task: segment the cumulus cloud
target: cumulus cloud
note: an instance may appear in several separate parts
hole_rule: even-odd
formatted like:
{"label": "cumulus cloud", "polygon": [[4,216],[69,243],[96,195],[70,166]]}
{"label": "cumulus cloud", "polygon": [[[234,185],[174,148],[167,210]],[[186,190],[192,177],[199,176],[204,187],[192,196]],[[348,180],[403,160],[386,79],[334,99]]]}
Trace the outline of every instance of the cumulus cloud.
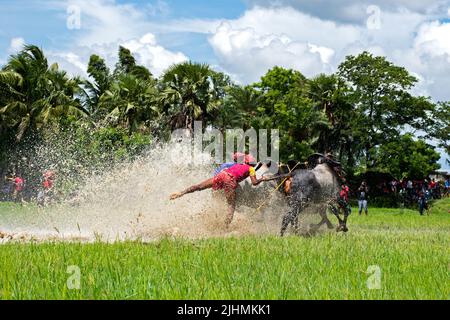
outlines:
{"label": "cumulus cloud", "polygon": [[438,56],[447,55],[450,59],[450,23],[441,23],[438,21],[433,21],[433,22],[422,25],[419,30],[414,45],[417,50],[421,53],[425,53],[432,56]]}
{"label": "cumulus cloud", "polygon": [[441,15],[449,9],[449,0],[443,0],[428,1],[418,0],[379,0],[375,1],[371,0],[314,0],[316,1],[305,0],[244,0],[251,7],[256,6],[269,8],[284,7],[289,6],[310,15],[323,19],[346,23],[365,25],[370,13],[366,12],[368,7],[374,5],[380,8],[382,12],[396,12],[401,9],[405,9],[411,12],[435,17]]}
{"label": "cumulus cloud", "polygon": [[9,49],[8,47],[8,52],[12,54],[22,50],[25,44],[25,40],[21,37],[11,38]]}
{"label": "cumulus cloud", "polygon": [[429,15],[425,14],[425,8],[412,5],[403,8],[397,7],[395,11],[385,11],[381,14],[379,28],[369,28],[365,25],[332,21],[311,16],[294,8],[281,6],[269,7],[256,6],[246,11],[244,15],[236,19],[224,20],[219,24],[215,21],[209,21],[209,28],[205,22],[194,21],[188,24],[191,31],[195,25],[199,26],[199,32],[206,32],[211,28],[209,40],[221,67],[242,82],[251,82],[256,80],[270,68],[276,65],[297,69],[308,76],[313,76],[321,72],[332,72],[336,70],[339,63],[343,61],[348,54],[356,55],[365,50],[377,55],[385,56],[394,63],[405,67],[421,81],[414,90],[415,94],[430,95],[436,100],[449,100],[450,96],[448,89],[450,80],[448,76],[450,69],[450,46],[447,39],[450,32],[450,23],[431,21]]}
{"label": "cumulus cloud", "polygon": [[189,59],[181,52],[172,52],[157,44],[154,34],[149,33],[138,39],[134,39],[126,42],[122,45],[129,49],[135,56],[139,63],[148,67],[153,74],[157,76],[161,75],[165,70],[173,64],[182,62]]}
{"label": "cumulus cloud", "polygon": [[239,18],[222,22],[210,36],[209,41],[222,67],[233,75],[237,75],[238,81],[249,82],[255,81],[269,69],[276,65],[288,68],[294,68],[299,70],[307,76],[313,76],[319,73],[333,71],[333,63],[336,59],[336,52],[341,52],[351,43],[361,38],[362,34],[360,28],[350,25],[340,25],[330,21],[325,21],[311,16],[289,7],[271,8],[254,7]]}
{"label": "cumulus cloud", "polygon": [[448,40],[448,36],[450,33],[450,23],[442,23],[438,21],[430,21],[422,24],[419,29],[415,38],[412,48],[403,52],[397,52],[397,59],[402,61],[408,69],[418,73],[420,80],[418,88],[423,90],[426,95],[430,95],[434,100],[450,100],[450,94],[448,90],[450,86],[450,46]]}
{"label": "cumulus cloud", "polygon": [[50,60],[55,61],[63,68],[73,75],[87,76],[86,71],[89,59],[92,54],[96,54],[104,58],[109,67],[113,68],[118,59],[117,54],[119,46],[124,46],[131,50],[139,63],[147,67],[156,77],[171,65],[188,59],[183,53],[170,51],[157,43],[155,35],[149,32],[153,28],[153,24],[148,20],[150,16],[168,14],[170,9],[167,3],[161,0],[148,4],[141,9],[132,4],[124,4],[114,0],[69,0],[64,3],[56,1],[50,5],[66,12],[67,7],[77,8],[80,15],[80,29],[73,32],[74,40],[73,45],[64,50],[52,50],[48,52]]}
{"label": "cumulus cloud", "polygon": [[132,39],[125,41],[120,41],[103,44],[97,44],[90,46],[81,46],[72,48],[70,52],[64,51],[49,51],[48,54],[49,59],[58,63],[60,67],[67,71],[73,75],[78,75],[87,76],[86,72],[89,59],[92,54],[96,54],[104,58],[107,65],[113,69],[118,59],[118,49],[120,45],[129,49],[135,57],[138,63],[145,66],[151,71],[153,75],[158,76],[166,69],[173,64],[189,60],[182,52],[173,52],[166,49],[157,43],[155,36],[149,32],[140,38]]}
{"label": "cumulus cloud", "polygon": [[69,0],[65,2],[55,1],[54,5],[65,11],[68,5],[79,6],[81,14],[81,29],[74,32],[74,45],[63,52],[54,52],[55,59],[74,72],[85,68],[90,54],[96,53],[105,57],[112,67],[117,59],[117,48],[120,44],[129,46],[140,62],[150,68],[153,73],[158,74],[169,65],[187,59],[183,53],[170,51],[156,42],[154,35],[169,33],[182,34],[199,33],[206,34],[216,58],[218,67],[244,83],[255,81],[270,68],[276,65],[297,69],[309,77],[322,72],[333,72],[348,54],[358,54],[364,50],[386,57],[394,63],[405,67],[421,80],[414,92],[430,96],[437,100],[450,100],[450,93],[447,89],[450,81],[449,68],[450,45],[446,38],[450,31],[450,24],[444,19],[450,6],[450,0],[438,0],[431,3],[415,0],[380,0],[375,3],[380,8],[379,23],[373,28],[368,28],[367,21],[374,12],[366,9],[375,2],[371,0],[344,0],[340,1],[322,0],[313,1],[305,0],[248,0],[249,8],[237,19],[178,19],[157,24],[152,17],[166,13],[170,10],[166,2],[159,0],[150,5],[129,4],[115,0]]}
{"label": "cumulus cloud", "polygon": [[215,34],[210,38],[210,42],[224,69],[237,76],[237,80],[243,82],[251,82],[256,81],[270,68],[276,65],[288,68],[294,68],[302,71],[307,75],[312,75],[327,71],[327,62],[333,54],[333,50],[328,48],[311,45],[302,42],[294,41],[285,35],[277,36],[272,34],[264,35],[258,34],[255,29],[249,28],[242,29],[234,28],[229,23],[223,23],[217,30]]}
{"label": "cumulus cloud", "polygon": [[146,21],[146,11],[140,10],[132,4],[123,4],[119,3],[114,0],[70,0],[64,3],[54,1],[54,5],[65,11],[68,7],[77,8],[80,15],[80,28],[77,32],[76,43],[81,46],[87,46],[115,42],[121,39],[130,39],[141,35],[148,25]]}

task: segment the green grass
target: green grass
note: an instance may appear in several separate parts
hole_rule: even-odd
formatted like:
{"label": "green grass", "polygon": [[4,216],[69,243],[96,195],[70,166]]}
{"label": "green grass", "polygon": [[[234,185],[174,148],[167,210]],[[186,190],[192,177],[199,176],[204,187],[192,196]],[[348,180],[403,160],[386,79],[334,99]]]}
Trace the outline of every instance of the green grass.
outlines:
{"label": "green grass", "polygon": [[[370,209],[369,216],[358,216],[354,209],[349,221],[349,234],[339,234],[328,232],[309,238],[292,236],[284,238],[274,237],[255,237],[199,240],[195,241],[166,239],[150,244],[131,242],[108,244],[102,243],[84,244],[76,243],[10,244],[0,245],[0,298],[5,299],[243,299],[449,299],[450,235],[450,198],[435,203],[429,216],[419,216],[416,211],[393,209]],[[69,290],[66,283],[70,276],[66,269],[72,265],[79,266],[81,273],[81,290]],[[381,289],[369,290],[366,283],[371,274],[366,272],[371,265],[377,265],[381,271]]]}

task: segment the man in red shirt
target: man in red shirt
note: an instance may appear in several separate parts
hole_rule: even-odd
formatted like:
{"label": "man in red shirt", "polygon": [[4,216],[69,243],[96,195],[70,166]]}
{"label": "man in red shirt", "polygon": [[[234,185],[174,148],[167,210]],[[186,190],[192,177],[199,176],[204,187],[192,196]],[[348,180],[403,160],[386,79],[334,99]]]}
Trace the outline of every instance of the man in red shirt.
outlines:
{"label": "man in red shirt", "polygon": [[260,179],[256,178],[255,168],[256,162],[255,158],[250,155],[246,155],[237,153],[233,157],[236,163],[235,165],[222,171],[214,177],[204,181],[196,185],[190,187],[183,191],[178,193],[173,193],[170,197],[170,201],[184,196],[186,194],[207,189],[220,190],[224,190],[228,205],[228,214],[225,222],[227,227],[229,226],[233,219],[236,203],[236,189],[239,183],[249,177],[250,177],[253,186],[255,186],[266,180],[264,177]]}
{"label": "man in red shirt", "polygon": [[38,197],[38,204],[42,206],[46,203],[53,189],[54,184],[55,174],[53,171],[49,170],[50,171],[46,171],[43,175],[43,182],[42,184],[43,190],[39,192]]}
{"label": "man in red shirt", "polygon": [[13,180],[14,187],[13,194],[13,200],[16,201],[23,201],[22,192],[24,188],[24,181],[22,177],[19,176],[21,175],[15,174]]}
{"label": "man in red shirt", "polygon": [[348,202],[349,192],[349,187],[345,185],[342,185],[341,188],[341,192],[340,190],[338,202],[342,209],[346,210],[349,214],[351,210],[351,209]]}

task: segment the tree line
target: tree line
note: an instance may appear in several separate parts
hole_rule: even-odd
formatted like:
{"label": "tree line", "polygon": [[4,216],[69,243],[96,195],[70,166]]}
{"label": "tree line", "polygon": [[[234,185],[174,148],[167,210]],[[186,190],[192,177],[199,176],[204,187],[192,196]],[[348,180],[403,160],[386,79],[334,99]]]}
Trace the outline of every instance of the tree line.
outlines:
{"label": "tree line", "polygon": [[26,45],[22,51],[10,57],[0,72],[0,168],[5,169],[21,155],[32,156],[29,145],[56,136],[64,140],[64,133],[70,131],[73,145],[82,156],[74,161],[81,161],[87,157],[99,157],[113,161],[137,154],[156,141],[165,141],[172,130],[183,128],[193,130],[194,121],[203,121],[203,127],[213,127],[223,131],[229,128],[279,129],[280,135],[280,157],[282,161],[306,159],[313,152],[332,152],[351,176],[370,171],[388,173],[399,180],[404,177],[422,178],[439,167],[440,154],[427,141],[434,140],[450,154],[450,102],[434,102],[430,97],[416,96],[410,93],[419,80],[404,68],[393,64],[384,57],[374,56],[368,52],[346,57],[333,75],[320,74],[312,78],[305,77],[300,71],[278,67],[271,68],[258,82],[248,85],[241,85],[232,81],[228,75],[214,70],[208,65],[189,61],[173,65],[157,78],[144,66],[138,64],[130,50],[120,46],[117,63],[111,71],[101,56],[91,55],[87,70],[88,79],[70,75],[55,64],[50,65],[42,50],[36,46]]}

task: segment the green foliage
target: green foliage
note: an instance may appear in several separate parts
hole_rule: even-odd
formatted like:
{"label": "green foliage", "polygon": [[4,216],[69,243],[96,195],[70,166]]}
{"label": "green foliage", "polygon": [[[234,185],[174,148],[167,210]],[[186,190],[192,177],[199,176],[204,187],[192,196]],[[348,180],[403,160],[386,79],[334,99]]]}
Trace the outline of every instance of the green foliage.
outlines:
{"label": "green foliage", "polygon": [[96,157],[104,159],[106,155],[110,160],[119,161],[132,159],[132,157],[141,153],[146,147],[150,145],[151,141],[148,135],[144,135],[140,133],[132,133],[130,136],[126,130],[118,128],[109,127],[107,128],[101,128],[92,135],[92,141],[90,146]]}
{"label": "green foliage", "polygon": [[255,95],[258,99],[258,106],[249,120],[249,127],[253,127],[256,129],[278,129],[280,133],[280,156],[283,161],[294,159],[306,159],[314,150],[312,147],[317,141],[321,131],[329,127],[325,114],[322,110],[316,108],[313,102],[305,93],[306,79],[302,74],[296,71],[275,67],[262,77],[260,83],[255,84],[255,88],[259,90],[260,96]]}
{"label": "green foliage", "polygon": [[94,119],[98,119],[98,111],[100,97],[110,88],[113,78],[110,73],[109,69],[106,65],[104,59],[96,55],[92,55],[89,62],[87,71],[90,77],[94,78],[94,83],[87,80],[84,81],[86,103],[91,115]]}
{"label": "green foliage", "polygon": [[182,128],[193,130],[194,120],[203,121],[203,128],[211,126],[222,131],[231,128],[279,129],[280,135],[280,154],[283,161],[293,159],[304,160],[312,152],[332,152],[350,175],[375,169],[400,177],[405,175],[422,176],[437,168],[438,154],[422,141],[415,141],[406,133],[416,129],[428,139],[432,139],[449,152],[450,131],[450,102],[433,103],[428,97],[413,96],[410,91],[417,81],[406,69],[394,65],[383,57],[377,57],[367,52],[347,57],[336,74],[317,76],[309,80],[297,70],[273,67],[256,83],[244,86],[232,83],[229,77],[205,64],[185,62],[171,66],[159,79],[155,79],[146,67],[139,65],[129,49],[120,46],[117,65],[111,73],[102,57],[92,54],[87,70],[91,80],[70,77],[55,64],[50,66],[42,51],[35,46],[26,46],[23,51],[11,57],[0,73],[0,167],[5,167],[9,154],[15,152],[8,147],[15,141],[39,139],[46,133],[66,128],[79,132],[79,141],[90,140],[86,149],[94,153],[106,153],[105,157],[119,158],[130,153],[128,142],[140,149],[140,136],[153,141],[166,139],[172,130]]}
{"label": "green foliage", "polygon": [[151,72],[143,66],[137,65],[136,60],[129,49],[119,46],[119,60],[114,71],[114,75],[117,76],[124,74],[130,74],[138,78],[145,80],[149,80],[152,76]]}
{"label": "green foliage", "polygon": [[365,165],[369,168],[375,165],[376,159],[372,158],[372,150],[385,141],[398,137],[404,125],[409,125],[417,129],[422,129],[427,119],[427,111],[432,110],[433,106],[427,99],[412,97],[408,92],[418,80],[405,69],[394,65],[383,57],[375,57],[366,51],[357,56],[349,56],[339,67],[338,75],[349,87],[348,101],[354,108],[353,112],[357,115],[351,124],[356,127],[354,139],[363,148],[365,155]]}
{"label": "green foliage", "polygon": [[450,156],[450,102],[441,102],[436,105],[434,110],[432,112],[433,121],[427,131],[429,132],[429,137],[436,139],[441,147],[446,149],[447,152]]}
{"label": "green foliage", "polygon": [[172,66],[166,71],[162,77],[162,90],[160,100],[161,105],[165,113],[169,117],[168,122],[171,129],[183,128],[193,130],[194,121],[205,121],[207,125],[212,122],[221,104],[221,99],[224,97],[226,88],[230,81],[228,77],[211,69],[208,65],[195,63],[189,61]]}
{"label": "green foliage", "polygon": [[395,178],[400,179],[407,177],[413,179],[421,179],[425,177],[430,173],[440,168],[439,164],[437,162],[440,158],[440,154],[435,151],[435,148],[429,145],[422,140],[414,140],[412,134],[405,134],[392,141],[382,144],[376,151],[376,155],[373,157],[377,159],[376,167],[381,171],[391,173]]}
{"label": "green foliage", "polygon": [[37,130],[52,123],[56,123],[68,117],[84,117],[88,112],[82,108],[80,100],[75,97],[80,91],[81,80],[77,78],[68,78],[66,71],[60,71],[57,64],[49,65],[42,51],[37,46],[25,46],[24,50],[16,55],[12,56],[3,70],[0,77],[1,87],[4,92],[0,109],[0,114],[2,118],[2,125],[11,128],[15,133],[16,141],[20,141],[26,134]]}

